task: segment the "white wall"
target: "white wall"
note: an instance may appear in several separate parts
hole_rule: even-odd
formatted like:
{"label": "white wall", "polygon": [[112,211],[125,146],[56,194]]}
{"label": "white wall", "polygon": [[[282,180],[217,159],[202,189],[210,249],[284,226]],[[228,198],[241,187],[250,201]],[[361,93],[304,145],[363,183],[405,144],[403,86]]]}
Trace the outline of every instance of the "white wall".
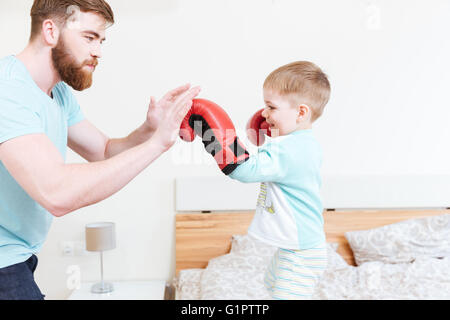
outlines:
{"label": "white wall", "polygon": [[[186,82],[202,85],[203,90],[201,96],[213,100],[226,109],[241,135],[248,117],[263,104],[261,88],[265,76],[276,67],[295,60],[310,60],[318,64],[329,76],[332,87],[332,97],[323,117],[315,124],[315,131],[323,146],[325,154],[323,172],[331,174],[391,174],[450,174],[449,128],[450,98],[447,92],[450,85],[450,43],[448,39],[450,4],[449,0],[398,0],[394,1],[332,0],[307,1],[303,0],[192,0],[188,1],[174,0],[109,0],[116,14],[116,24],[108,30],[102,58],[95,74],[93,88],[76,95],[88,119],[111,137],[125,136],[143,122],[150,95],[160,97],[168,90]],[[220,172],[199,143],[187,144],[180,141],[171,151],[164,155],[125,188],[109,199],[54,221],[46,243],[39,256],[40,262],[36,275],[37,282],[49,299],[63,299],[69,294],[67,268],[71,265],[79,265],[83,282],[99,278],[99,264],[96,254],[64,258],[59,247],[61,241],[83,241],[85,223],[105,220],[117,223],[117,249],[105,253],[105,278],[110,279],[170,279],[174,273],[174,178],[182,176],[221,176]],[[19,53],[28,41],[30,0],[0,0],[0,56]],[[80,158],[69,150],[67,162],[80,162]]]}

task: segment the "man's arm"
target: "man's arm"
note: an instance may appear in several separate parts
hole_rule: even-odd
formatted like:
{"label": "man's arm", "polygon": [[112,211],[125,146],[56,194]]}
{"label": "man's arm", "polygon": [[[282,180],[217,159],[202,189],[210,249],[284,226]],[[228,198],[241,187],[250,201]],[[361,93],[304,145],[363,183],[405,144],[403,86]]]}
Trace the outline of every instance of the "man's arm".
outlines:
{"label": "man's arm", "polygon": [[[89,162],[93,162],[108,159],[126,150],[136,146],[150,139],[162,121],[171,105],[183,94],[189,89],[190,85],[185,85],[174,89],[165,94],[158,102],[153,96],[149,104],[146,118],[143,124],[126,137],[122,138],[111,139],[91,124],[88,120],[84,120],[70,127],[68,131],[68,146],[77,153]],[[198,87],[191,89],[198,93],[200,90]]]}
{"label": "man's arm", "polygon": [[[181,122],[192,105],[192,99],[199,94],[200,88],[194,88],[188,91],[188,86],[178,94],[173,96],[166,107],[161,123],[150,139],[115,156],[105,160],[82,164],[65,164],[62,156],[48,137],[44,134],[29,134],[10,139],[0,144],[0,159],[10,174],[29,195],[49,212],[56,216],[62,216],[68,213],[103,200],[120,190],[138,174],[175,143],[177,138]],[[100,158],[99,153],[85,151],[91,159]],[[102,143],[97,141],[98,145]]]}
{"label": "man's arm", "polygon": [[0,158],[6,168],[14,178],[31,197],[52,214],[56,216],[61,216],[78,209],[96,203],[109,197],[121,189],[165,151],[165,147],[156,139],[151,139],[116,156],[106,160],[83,164],[65,164],[61,154],[45,134],[34,134],[20,137],[7,141],[0,145]]}
{"label": "man's arm", "polygon": [[148,140],[153,135],[154,131],[148,128],[145,123],[126,137],[123,138],[111,139],[104,134],[87,120],[84,120],[70,127],[68,131],[68,146],[85,159],[90,162],[100,161],[108,159],[122,152],[138,145]]}
{"label": "man's arm", "polygon": [[118,154],[128,149],[138,145],[150,139],[154,132],[154,131],[147,127],[145,123],[144,123],[125,138],[121,138],[109,139],[106,145],[105,150],[105,157],[106,159]]}

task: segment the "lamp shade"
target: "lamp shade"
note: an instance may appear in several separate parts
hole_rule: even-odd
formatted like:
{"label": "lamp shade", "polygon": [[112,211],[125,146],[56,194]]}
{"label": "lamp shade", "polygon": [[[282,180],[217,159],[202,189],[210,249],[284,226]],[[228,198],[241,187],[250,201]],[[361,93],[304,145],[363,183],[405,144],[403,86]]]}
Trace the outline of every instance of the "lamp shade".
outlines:
{"label": "lamp shade", "polygon": [[87,224],[85,229],[86,237],[86,251],[104,251],[114,249],[116,246],[115,228],[115,224],[111,222],[100,222],[96,223]]}

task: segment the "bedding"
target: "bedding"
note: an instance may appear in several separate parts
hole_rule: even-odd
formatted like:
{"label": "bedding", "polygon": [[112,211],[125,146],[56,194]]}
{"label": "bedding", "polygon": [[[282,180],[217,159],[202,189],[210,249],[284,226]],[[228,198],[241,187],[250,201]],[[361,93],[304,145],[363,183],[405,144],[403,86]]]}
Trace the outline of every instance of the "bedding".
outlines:
{"label": "bedding", "polygon": [[[179,275],[174,284],[176,289],[176,299],[183,300],[214,299],[238,299],[236,300],[256,299],[263,300],[271,298],[264,287],[263,282],[263,277],[265,269],[277,248],[265,244],[248,235],[233,235],[230,253],[210,260],[206,269],[191,269],[181,270]],[[347,262],[336,252],[337,244],[327,244],[328,262],[328,268],[332,267],[333,271],[348,267]]]}
{"label": "bedding", "polygon": [[356,264],[360,265],[366,262],[375,261],[379,261],[387,263],[404,263],[411,262],[421,257],[425,257],[440,258],[445,256],[450,257],[450,214],[445,214],[430,217],[411,219],[373,229],[347,232],[345,236],[353,252]]}
{"label": "bedding", "polygon": [[[412,262],[392,263],[386,263],[382,261],[374,261],[364,262],[356,267],[348,265],[345,261],[336,251],[336,244],[327,243],[328,265],[323,277],[317,287],[312,299],[316,300],[331,299],[335,300],[352,299],[450,299],[450,256],[435,257],[423,256],[417,256]],[[247,235],[235,235],[232,239],[232,244],[230,253],[211,259],[206,269],[189,269],[180,271],[178,278],[175,283],[176,291],[176,299],[206,300],[262,300],[271,299],[263,284],[263,278],[266,267],[276,249],[261,242]]]}
{"label": "bedding", "polygon": [[175,300],[198,300],[201,298],[200,291],[200,282],[201,276],[204,270],[199,268],[193,268],[189,269],[181,270],[177,278],[174,279],[173,284],[175,288]]}

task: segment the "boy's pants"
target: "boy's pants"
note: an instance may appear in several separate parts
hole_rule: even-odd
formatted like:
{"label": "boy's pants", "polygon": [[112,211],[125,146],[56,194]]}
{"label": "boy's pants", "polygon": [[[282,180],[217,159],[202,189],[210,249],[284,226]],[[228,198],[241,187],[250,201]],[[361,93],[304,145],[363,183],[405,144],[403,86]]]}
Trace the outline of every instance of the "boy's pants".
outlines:
{"label": "boy's pants", "polygon": [[327,266],[327,255],[326,244],[314,248],[302,250],[291,250],[279,248],[274,255],[269,265],[264,278],[265,286],[269,291],[274,299],[288,299],[292,300],[309,299],[314,292],[315,288]]}

